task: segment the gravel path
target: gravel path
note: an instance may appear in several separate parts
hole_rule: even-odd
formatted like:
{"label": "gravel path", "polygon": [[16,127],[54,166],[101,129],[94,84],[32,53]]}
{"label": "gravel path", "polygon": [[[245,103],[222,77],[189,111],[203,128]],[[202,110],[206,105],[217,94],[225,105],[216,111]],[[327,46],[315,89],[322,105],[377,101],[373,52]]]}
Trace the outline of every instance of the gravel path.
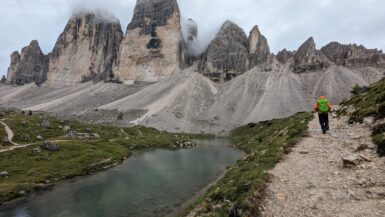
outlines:
{"label": "gravel path", "polygon": [[[269,217],[299,217],[303,216],[336,217],[363,217],[376,216],[381,217],[385,216],[385,159],[377,156],[375,152],[375,146],[371,143],[369,127],[362,125],[347,126],[345,119],[331,119],[331,133],[322,136],[317,117],[309,125],[309,136],[302,140],[285,159],[281,162],[270,172],[271,180],[267,185],[266,196],[260,206],[262,216]],[[347,168],[343,166],[342,156],[354,156],[362,161],[358,165]],[[360,155],[368,160],[363,159]]]}

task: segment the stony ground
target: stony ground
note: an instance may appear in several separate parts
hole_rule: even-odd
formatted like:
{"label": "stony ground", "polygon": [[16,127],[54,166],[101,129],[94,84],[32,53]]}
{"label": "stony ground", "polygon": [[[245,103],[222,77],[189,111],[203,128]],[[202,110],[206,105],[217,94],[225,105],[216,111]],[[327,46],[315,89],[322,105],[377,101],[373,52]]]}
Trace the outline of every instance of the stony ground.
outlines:
{"label": "stony ground", "polygon": [[[385,216],[385,159],[377,156],[374,146],[371,141],[369,127],[364,125],[348,125],[345,119],[331,118],[331,133],[322,136],[317,117],[309,125],[309,135],[295,147],[289,155],[270,172],[271,180],[267,185],[266,196],[260,206],[262,216],[269,217],[277,217],[281,216],[290,217],[308,216],[337,217],[354,217]],[[351,157],[359,161],[357,165],[346,167],[343,163],[342,157]]]}

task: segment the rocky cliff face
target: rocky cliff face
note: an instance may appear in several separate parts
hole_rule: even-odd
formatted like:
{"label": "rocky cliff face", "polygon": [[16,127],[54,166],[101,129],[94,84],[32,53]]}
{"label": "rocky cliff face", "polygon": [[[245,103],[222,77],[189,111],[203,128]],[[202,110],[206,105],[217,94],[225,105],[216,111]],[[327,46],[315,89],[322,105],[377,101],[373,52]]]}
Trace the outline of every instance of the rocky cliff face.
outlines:
{"label": "rocky cliff face", "polygon": [[38,86],[39,85],[45,82],[48,68],[48,56],[44,55],[37,41],[33,40],[30,45],[23,48],[20,55],[17,51],[12,53],[10,66],[8,69],[7,82],[18,85],[22,85],[35,82]]}
{"label": "rocky cliff face", "polygon": [[328,58],[330,60],[336,64],[349,67],[357,67],[374,66],[385,65],[385,54],[380,51],[376,49],[367,49],[361,45],[359,46],[355,44],[351,45],[344,45],[337,42],[332,42],[325,46],[321,50]]}
{"label": "rocky cliff face", "polygon": [[270,55],[270,51],[268,43],[266,37],[262,35],[257,25],[251,30],[249,37],[250,57],[250,68],[252,68],[257,65],[268,63]]}
{"label": "rocky cliff face", "polygon": [[308,71],[314,71],[321,70],[326,68],[330,65],[326,59],[326,58],[320,51],[316,50],[316,46],[313,38],[312,37],[307,40],[307,41],[303,43],[295,54],[294,57],[293,71],[297,73],[300,73]]}
{"label": "rocky cliff face", "polygon": [[224,82],[228,81],[237,76],[243,73],[249,69],[249,44],[247,36],[241,28],[235,24],[229,21],[223,24],[223,25],[213,41],[210,44],[199,65],[199,69],[200,73],[214,81],[219,82]]}
{"label": "rocky cliff face", "polygon": [[113,77],[112,70],[113,63],[117,56],[118,51],[123,35],[119,21],[108,14],[97,14],[89,12],[78,12],[73,15],[68,22],[63,32],[59,37],[54,48],[50,58],[48,78],[48,83],[56,85],[67,85],[89,80],[98,81],[111,79]]}
{"label": "rocky cliff face", "polygon": [[117,61],[114,70],[114,74],[119,80],[128,82],[133,80],[138,81],[158,81],[166,77],[179,71],[180,67],[180,45],[181,41],[180,14],[178,5],[176,0],[138,0],[134,12],[133,19],[127,28],[127,32],[121,45]]}

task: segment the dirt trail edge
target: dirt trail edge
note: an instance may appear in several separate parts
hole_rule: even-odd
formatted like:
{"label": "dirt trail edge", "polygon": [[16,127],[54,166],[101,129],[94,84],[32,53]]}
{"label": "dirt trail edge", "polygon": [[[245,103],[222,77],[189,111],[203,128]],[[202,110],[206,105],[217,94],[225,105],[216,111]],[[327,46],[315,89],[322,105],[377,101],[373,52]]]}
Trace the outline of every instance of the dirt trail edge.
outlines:
{"label": "dirt trail edge", "polygon": [[14,134],[11,128],[4,122],[0,120],[0,124],[4,126],[9,141],[13,146],[2,149],[0,149],[0,153],[11,151],[16,149],[23,148],[30,146],[32,144],[27,144],[21,145],[12,141],[14,136]]}
{"label": "dirt trail edge", "polygon": [[[267,185],[265,198],[261,201],[259,209],[263,217],[298,217],[302,216],[343,217],[352,217],[385,216],[385,158],[379,158],[375,151],[375,147],[371,141],[369,127],[362,125],[348,125],[346,119],[331,119],[331,131],[326,135],[322,135],[318,121],[318,116],[309,123],[309,135],[294,147],[292,152],[283,159],[270,173],[270,181]],[[352,158],[360,162],[350,167],[344,167],[342,157]]]}
{"label": "dirt trail edge", "polygon": [[0,121],[0,125],[1,123],[4,127],[7,134],[8,139],[10,143],[16,146],[20,145],[16,143],[15,143],[12,141],[14,136],[14,133],[13,132],[6,123],[1,120]]}

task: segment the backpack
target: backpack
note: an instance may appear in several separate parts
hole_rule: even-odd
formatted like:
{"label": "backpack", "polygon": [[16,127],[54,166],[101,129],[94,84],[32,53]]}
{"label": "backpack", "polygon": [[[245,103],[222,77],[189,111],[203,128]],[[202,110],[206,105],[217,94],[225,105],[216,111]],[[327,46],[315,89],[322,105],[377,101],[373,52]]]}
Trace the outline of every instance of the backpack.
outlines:
{"label": "backpack", "polygon": [[318,108],[319,112],[324,113],[328,113],[329,111],[328,100],[326,99],[318,99],[317,104],[318,104]]}

